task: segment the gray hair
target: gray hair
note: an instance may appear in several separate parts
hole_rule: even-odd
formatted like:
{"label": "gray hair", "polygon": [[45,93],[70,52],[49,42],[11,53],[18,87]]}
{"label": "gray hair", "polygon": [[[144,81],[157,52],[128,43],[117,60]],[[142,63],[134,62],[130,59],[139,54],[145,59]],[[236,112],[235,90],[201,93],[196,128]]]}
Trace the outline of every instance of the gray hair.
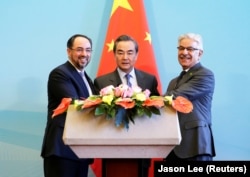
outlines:
{"label": "gray hair", "polygon": [[188,33],[180,35],[178,39],[178,43],[180,43],[181,40],[186,39],[186,38],[191,39],[197,42],[198,46],[197,45],[198,49],[199,49],[203,51],[203,43],[202,38],[200,34],[191,33]]}

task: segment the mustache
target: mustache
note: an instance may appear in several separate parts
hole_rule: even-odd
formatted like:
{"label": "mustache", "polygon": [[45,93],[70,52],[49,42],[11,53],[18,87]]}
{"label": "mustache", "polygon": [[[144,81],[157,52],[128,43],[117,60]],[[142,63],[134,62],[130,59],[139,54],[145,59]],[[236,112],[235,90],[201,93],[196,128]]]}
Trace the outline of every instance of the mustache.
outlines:
{"label": "mustache", "polygon": [[87,61],[88,63],[90,59],[90,57],[86,56],[85,56],[79,56],[78,59],[83,59]]}
{"label": "mustache", "polygon": [[181,59],[191,59],[192,58],[191,55],[187,54],[180,54],[179,57]]}

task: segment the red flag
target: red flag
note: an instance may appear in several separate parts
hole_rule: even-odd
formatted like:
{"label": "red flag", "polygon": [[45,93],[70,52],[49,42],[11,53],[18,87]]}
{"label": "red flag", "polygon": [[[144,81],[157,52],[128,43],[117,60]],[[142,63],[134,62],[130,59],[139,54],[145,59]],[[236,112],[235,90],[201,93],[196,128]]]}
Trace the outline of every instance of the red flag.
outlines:
{"label": "red flag", "polygon": [[156,76],[159,83],[158,89],[161,94],[161,86],[160,79],[158,73],[152,45],[152,41],[151,34],[148,27],[146,16],[144,8],[143,0],[114,0],[110,18],[109,24],[105,41],[104,45],[97,75],[98,76],[105,74],[112,71],[116,68],[116,65],[113,53],[113,47],[115,39],[122,34],[126,34],[131,36],[138,42],[139,48],[139,53],[137,61],[135,65],[138,68],[150,73],[152,73]]}
{"label": "red flag", "polygon": [[[148,27],[146,16],[144,8],[143,0],[114,0],[113,4],[108,28],[104,45],[97,75],[98,76],[105,74],[112,71],[116,68],[116,65],[113,52],[113,47],[115,39],[119,36],[123,34],[128,35],[132,37],[138,42],[139,48],[139,52],[135,67],[155,75],[158,81],[158,89],[161,94],[161,86],[160,79],[158,73],[152,45],[152,41],[151,34]],[[92,164],[92,168],[95,173],[97,177],[101,177],[101,160],[96,158],[94,164]],[[149,176],[153,176],[153,171],[151,167]]]}

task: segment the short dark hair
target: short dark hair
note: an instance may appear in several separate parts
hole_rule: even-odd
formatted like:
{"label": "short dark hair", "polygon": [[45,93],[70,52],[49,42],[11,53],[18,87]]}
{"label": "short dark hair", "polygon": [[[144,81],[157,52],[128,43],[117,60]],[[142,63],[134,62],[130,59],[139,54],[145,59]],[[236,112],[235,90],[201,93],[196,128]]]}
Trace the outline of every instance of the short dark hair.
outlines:
{"label": "short dark hair", "polygon": [[70,49],[73,47],[74,41],[77,37],[82,37],[87,39],[90,43],[90,44],[92,48],[92,41],[88,36],[80,34],[76,34],[72,36],[68,39],[67,44],[67,48],[71,48]]}
{"label": "short dark hair", "polygon": [[117,44],[122,41],[132,41],[135,45],[135,49],[136,53],[138,53],[139,49],[137,41],[130,36],[126,35],[121,35],[115,40],[113,48],[113,53],[117,52],[116,51]]}

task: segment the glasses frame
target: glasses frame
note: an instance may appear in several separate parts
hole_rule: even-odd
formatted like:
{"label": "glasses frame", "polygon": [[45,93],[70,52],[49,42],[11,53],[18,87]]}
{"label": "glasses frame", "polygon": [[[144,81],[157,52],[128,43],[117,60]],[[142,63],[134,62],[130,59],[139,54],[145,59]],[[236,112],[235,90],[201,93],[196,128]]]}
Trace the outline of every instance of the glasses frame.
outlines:
{"label": "glasses frame", "polygon": [[69,48],[72,50],[77,52],[78,53],[83,53],[85,51],[87,53],[91,53],[93,50],[90,48],[85,48],[87,49],[80,47],[74,49],[73,48]]}
{"label": "glasses frame", "polygon": [[179,46],[176,48],[180,51],[184,51],[185,49],[189,52],[194,52],[192,51],[200,50],[200,49],[192,47],[187,47]]}

